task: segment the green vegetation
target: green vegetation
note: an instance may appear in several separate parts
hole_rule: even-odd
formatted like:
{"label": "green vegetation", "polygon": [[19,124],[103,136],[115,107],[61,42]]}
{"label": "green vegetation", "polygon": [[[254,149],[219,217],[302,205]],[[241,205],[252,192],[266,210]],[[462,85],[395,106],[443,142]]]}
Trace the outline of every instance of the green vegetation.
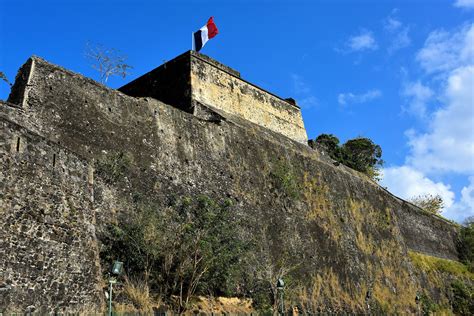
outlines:
{"label": "green vegetation", "polygon": [[317,145],[321,146],[330,157],[338,162],[342,162],[344,158],[342,152],[339,139],[335,136],[331,134],[321,134],[314,140],[308,140],[308,145],[314,149]]}
{"label": "green vegetation", "polygon": [[469,278],[474,280],[474,273],[470,272],[467,266],[459,262],[451,260],[434,257],[411,251],[409,251],[409,256],[412,262],[416,267],[425,272],[441,272],[448,273],[454,276],[458,277],[462,277]]}
{"label": "green vegetation", "polygon": [[367,175],[372,179],[378,181],[380,180],[380,168],[383,164],[381,147],[377,145],[367,138],[361,137],[349,140],[341,146],[338,138],[331,134],[320,134],[315,140],[311,140],[308,142],[310,147],[315,148],[319,146],[333,159],[353,169],[361,172]]}
{"label": "green vegetation", "polygon": [[431,314],[439,312],[442,308],[439,304],[435,303],[426,293],[422,293],[419,297],[420,299],[419,304],[423,315],[431,315]]}
{"label": "green vegetation", "polygon": [[114,259],[124,260],[129,277],[142,280],[143,286],[128,286],[133,298],[131,302],[141,302],[134,305],[138,308],[147,305],[137,298],[147,297],[148,288],[162,297],[179,312],[184,311],[189,305],[191,297],[196,293],[225,295],[229,292],[235,293],[238,286],[239,260],[245,246],[238,237],[238,220],[231,208],[231,202],[218,203],[207,197],[201,196],[194,199],[186,198],[164,209],[158,209],[152,206],[143,207],[126,222],[110,226],[104,244],[102,255],[104,262],[109,262]]}
{"label": "green vegetation", "polygon": [[468,284],[459,280],[456,280],[451,283],[451,287],[452,293],[451,303],[453,310],[456,314],[463,315],[474,315],[474,286]]}
{"label": "green vegetation", "polygon": [[466,225],[461,227],[459,237],[459,241],[458,246],[459,256],[462,262],[467,265],[470,271],[474,274],[474,222],[467,222]]}
{"label": "green vegetation", "polygon": [[120,152],[110,154],[104,158],[96,161],[95,165],[97,172],[105,182],[110,184],[117,183],[118,181],[126,176],[132,164],[133,160],[131,155],[124,153]]}
{"label": "green vegetation", "polygon": [[423,194],[425,195],[420,195],[410,198],[409,201],[419,207],[428,212],[433,213],[439,215],[444,207],[444,202],[440,195],[439,195]]}
{"label": "green vegetation", "polygon": [[474,314],[474,288],[473,284],[474,278],[474,274],[469,270],[467,266],[459,262],[434,257],[410,251],[409,255],[412,262],[418,271],[422,273],[430,284],[430,287],[436,289],[437,295],[441,294],[441,298],[433,299],[427,291],[420,295],[420,303],[424,314],[439,313],[444,309],[451,309],[455,314],[464,315],[470,315]]}
{"label": "green vegetation", "polygon": [[273,183],[275,188],[283,192],[292,199],[296,199],[300,197],[300,187],[296,177],[289,165],[282,161],[278,161],[274,166],[274,167],[270,174]]}

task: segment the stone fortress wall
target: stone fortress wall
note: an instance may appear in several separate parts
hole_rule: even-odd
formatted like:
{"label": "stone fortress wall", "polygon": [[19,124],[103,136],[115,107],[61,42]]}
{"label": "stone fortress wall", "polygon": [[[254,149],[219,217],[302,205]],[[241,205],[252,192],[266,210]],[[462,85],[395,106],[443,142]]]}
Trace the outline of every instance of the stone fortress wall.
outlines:
{"label": "stone fortress wall", "polygon": [[297,105],[292,103],[262,89],[257,86],[242,79],[233,72],[227,71],[215,66],[214,62],[208,58],[204,58],[199,54],[193,52],[191,60],[191,99],[201,104],[207,105],[232,114],[237,115],[253,123],[257,124],[286,136],[299,142],[306,144],[308,140],[300,109]]}
{"label": "stone fortress wall", "polygon": [[[17,124],[1,113],[0,118],[0,290],[0,314],[5,311],[35,312],[41,314],[74,310],[79,311],[96,311],[105,303],[101,288],[102,282],[96,233],[96,220],[93,197],[93,173],[87,161],[66,149]],[[0,102],[0,109],[9,106]]]}
{"label": "stone fortress wall", "polygon": [[216,61],[209,57],[193,51],[189,51],[181,55],[119,89],[126,94],[137,97],[145,97],[149,96],[193,113],[197,107],[208,107],[232,114],[281,134],[304,144],[308,140],[300,109],[295,103],[281,98],[257,86],[242,79],[239,72]]}
{"label": "stone fortress wall", "polygon": [[[191,113],[184,102],[191,92],[182,94],[184,103],[172,106],[150,98],[137,98],[126,95],[33,56],[20,70],[8,103],[0,102],[0,158],[1,164],[0,228],[0,257],[8,260],[0,260],[0,312],[36,310],[41,312],[95,310],[104,309],[103,283],[99,258],[100,233],[107,224],[133,209],[133,195],[139,192],[143,198],[166,202],[170,196],[189,196],[204,194],[216,199],[224,197],[235,201],[238,212],[245,213],[249,221],[242,229],[253,230],[268,226],[272,253],[282,253],[280,234],[270,229],[282,223],[291,228],[284,233],[299,241],[297,246],[307,260],[301,264],[307,270],[324,275],[329,271],[348,284],[361,284],[361,289],[346,288],[348,295],[365,297],[364,288],[376,284],[393,300],[403,294],[414,296],[420,281],[414,278],[407,255],[408,249],[443,258],[456,259],[457,226],[430,214],[392,195],[357,172],[341,165],[335,166],[316,151],[279,133],[223,111],[221,120],[206,120]],[[118,153],[129,154],[131,163],[121,185],[105,183],[96,171],[96,162],[106,160]],[[272,176],[282,165],[290,171],[301,192],[296,203],[272,185]]]}

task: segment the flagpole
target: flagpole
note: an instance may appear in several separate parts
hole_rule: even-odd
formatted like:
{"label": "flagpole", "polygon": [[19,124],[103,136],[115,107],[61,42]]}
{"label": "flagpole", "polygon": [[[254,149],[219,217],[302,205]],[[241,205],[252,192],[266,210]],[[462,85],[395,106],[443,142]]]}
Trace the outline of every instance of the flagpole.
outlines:
{"label": "flagpole", "polygon": [[191,50],[194,50],[194,33],[192,33],[192,43]]}

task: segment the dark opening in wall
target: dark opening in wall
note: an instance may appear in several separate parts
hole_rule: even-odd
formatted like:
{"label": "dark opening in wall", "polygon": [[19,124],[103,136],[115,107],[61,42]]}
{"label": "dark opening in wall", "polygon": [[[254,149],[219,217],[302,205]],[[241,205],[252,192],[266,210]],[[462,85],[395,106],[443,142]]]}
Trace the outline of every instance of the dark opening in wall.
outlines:
{"label": "dark opening in wall", "polygon": [[56,154],[53,154],[53,169],[55,167],[56,161]]}
{"label": "dark opening in wall", "polygon": [[20,137],[17,138],[16,151],[19,152],[20,146]]}

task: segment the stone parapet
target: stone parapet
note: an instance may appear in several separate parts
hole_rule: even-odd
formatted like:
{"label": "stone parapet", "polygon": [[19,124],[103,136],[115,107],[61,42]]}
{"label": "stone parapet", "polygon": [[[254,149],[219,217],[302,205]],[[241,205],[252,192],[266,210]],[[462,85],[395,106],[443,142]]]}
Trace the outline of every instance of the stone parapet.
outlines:
{"label": "stone parapet", "polygon": [[119,89],[126,94],[137,97],[152,97],[193,114],[197,104],[221,110],[226,113],[232,114],[276,132],[301,143],[307,143],[307,136],[300,109],[295,102],[291,102],[265,90],[241,78],[239,72],[214,60],[209,57],[193,51],[189,51],[153,70]]}

